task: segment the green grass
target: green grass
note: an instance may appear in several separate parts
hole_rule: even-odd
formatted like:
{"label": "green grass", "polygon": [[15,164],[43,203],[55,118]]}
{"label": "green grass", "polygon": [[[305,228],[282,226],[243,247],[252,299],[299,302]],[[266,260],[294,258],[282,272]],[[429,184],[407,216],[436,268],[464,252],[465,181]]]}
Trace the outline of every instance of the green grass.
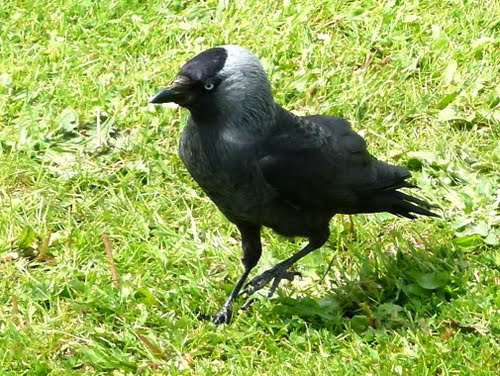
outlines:
{"label": "green grass", "polygon": [[[403,1],[192,1],[30,1],[0,0],[0,259],[0,375],[145,374],[449,375],[454,374],[493,375],[498,373],[500,321],[499,313],[500,94],[499,3],[493,0]],[[386,214],[357,216],[354,236],[338,218],[332,221],[330,242],[296,266],[305,278],[283,285],[274,299],[259,298],[247,312],[236,312],[232,324],[216,328],[202,317],[216,313],[241,272],[239,234],[192,181],[176,154],[179,135],[187,116],[186,110],[148,106],[148,99],[168,83],[183,62],[205,48],[227,43],[244,45],[260,56],[272,82],[277,102],[298,114],[322,113],[346,117],[367,140],[370,151],[382,159],[411,168],[421,196],[437,204],[444,219],[404,220]],[[301,244],[264,231],[265,252],[255,274],[293,253]],[[101,234],[109,234],[121,287],[115,290]],[[32,260],[49,232],[52,236],[44,262]]]}

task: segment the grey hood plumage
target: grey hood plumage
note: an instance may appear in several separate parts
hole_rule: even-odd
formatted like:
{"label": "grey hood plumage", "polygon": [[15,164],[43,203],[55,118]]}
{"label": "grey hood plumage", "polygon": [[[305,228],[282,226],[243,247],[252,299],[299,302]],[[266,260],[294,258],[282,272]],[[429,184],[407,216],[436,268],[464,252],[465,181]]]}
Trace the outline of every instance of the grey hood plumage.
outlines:
{"label": "grey hood plumage", "polygon": [[[196,123],[202,124],[206,122],[225,124],[225,126],[247,131],[251,129],[259,133],[272,126],[275,122],[276,112],[270,83],[257,57],[247,49],[234,45],[226,45],[210,49],[199,54],[185,64],[170,86],[152,99],[151,103],[161,103],[173,101],[187,108]],[[191,98],[185,99],[179,93],[186,89],[191,90],[195,87],[195,91],[190,93]],[[212,85],[215,85],[215,90],[205,90]]]}

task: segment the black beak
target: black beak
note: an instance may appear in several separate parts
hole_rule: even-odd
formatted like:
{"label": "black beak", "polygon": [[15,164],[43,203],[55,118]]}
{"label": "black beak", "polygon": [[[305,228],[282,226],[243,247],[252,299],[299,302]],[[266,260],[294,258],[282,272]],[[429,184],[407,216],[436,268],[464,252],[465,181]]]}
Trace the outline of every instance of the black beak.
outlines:
{"label": "black beak", "polygon": [[192,85],[192,80],[185,76],[179,75],[174,80],[167,88],[160,92],[150,100],[150,103],[157,104],[172,102],[179,103],[181,102],[189,96],[189,90]]}

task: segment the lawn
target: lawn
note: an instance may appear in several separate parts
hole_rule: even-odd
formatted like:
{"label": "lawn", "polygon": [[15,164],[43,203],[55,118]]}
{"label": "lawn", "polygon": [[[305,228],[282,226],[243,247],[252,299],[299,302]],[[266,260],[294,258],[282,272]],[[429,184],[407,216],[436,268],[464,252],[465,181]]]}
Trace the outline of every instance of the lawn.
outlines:
{"label": "lawn", "polygon": [[[496,0],[344,1],[180,1],[0,0],[0,375],[144,374],[324,375],[495,375],[499,368],[500,306],[500,175],[500,5]],[[424,218],[412,221],[384,214],[354,216],[355,229],[351,234],[347,217],[332,220],[330,242],[295,266],[304,278],[283,284],[271,300],[260,294],[248,311],[237,311],[245,300],[237,301],[232,324],[216,327],[206,318],[217,312],[242,270],[239,232],[222,215],[191,179],[177,155],[177,143],[188,114],[184,109],[149,105],[148,100],[171,80],[183,62],[204,49],[226,43],[245,45],[260,57],[272,83],[276,101],[297,114],[328,114],[346,117],[367,141],[370,151],[382,160],[409,167],[420,190],[415,194],[437,205],[441,219]],[[291,240],[264,230],[264,255],[253,275],[296,252],[305,240]]]}

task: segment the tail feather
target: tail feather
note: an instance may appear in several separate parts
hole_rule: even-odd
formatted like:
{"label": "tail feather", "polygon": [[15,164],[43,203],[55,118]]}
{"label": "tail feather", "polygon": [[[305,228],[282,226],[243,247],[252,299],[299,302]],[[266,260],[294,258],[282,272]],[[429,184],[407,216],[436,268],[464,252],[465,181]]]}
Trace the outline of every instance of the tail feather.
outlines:
{"label": "tail feather", "polygon": [[[396,191],[394,197],[395,199],[391,209],[387,211],[398,216],[402,216],[410,219],[414,219],[417,217],[413,214],[416,214],[433,217],[440,217],[436,213],[432,213],[429,209],[433,206],[425,202],[414,197],[406,195]],[[398,197],[398,193],[409,198],[407,201]]]}
{"label": "tail feather", "polygon": [[[391,186],[386,188],[385,190],[390,191],[396,190],[402,188],[417,188],[419,187],[415,185],[407,182],[405,181],[403,181]],[[410,195],[409,197],[411,197]]]}
{"label": "tail feather", "polygon": [[401,188],[418,188],[417,186],[403,181],[393,185],[389,188],[382,189],[377,191],[363,192],[362,197],[362,205],[361,205],[366,213],[373,212],[388,212],[397,216],[404,217],[411,219],[415,219],[416,215],[420,215],[434,217],[439,217],[439,215],[429,210],[435,207],[427,202],[397,190]]}
{"label": "tail feather", "polygon": [[430,210],[435,207],[425,201],[398,190],[403,188],[414,189],[419,188],[406,180],[411,177],[411,173],[405,168],[401,166],[395,166],[379,161],[373,165],[373,178],[371,182],[361,187],[357,187],[356,191],[360,200],[360,206],[368,212],[388,212],[395,215],[411,219],[415,219],[417,215],[421,215],[433,217],[440,217]]}
{"label": "tail feather", "polygon": [[399,191],[395,191],[394,194],[396,197],[400,198],[405,201],[418,205],[420,207],[427,209],[435,208],[437,206],[428,203],[428,202],[419,199],[415,197],[411,196]]}

